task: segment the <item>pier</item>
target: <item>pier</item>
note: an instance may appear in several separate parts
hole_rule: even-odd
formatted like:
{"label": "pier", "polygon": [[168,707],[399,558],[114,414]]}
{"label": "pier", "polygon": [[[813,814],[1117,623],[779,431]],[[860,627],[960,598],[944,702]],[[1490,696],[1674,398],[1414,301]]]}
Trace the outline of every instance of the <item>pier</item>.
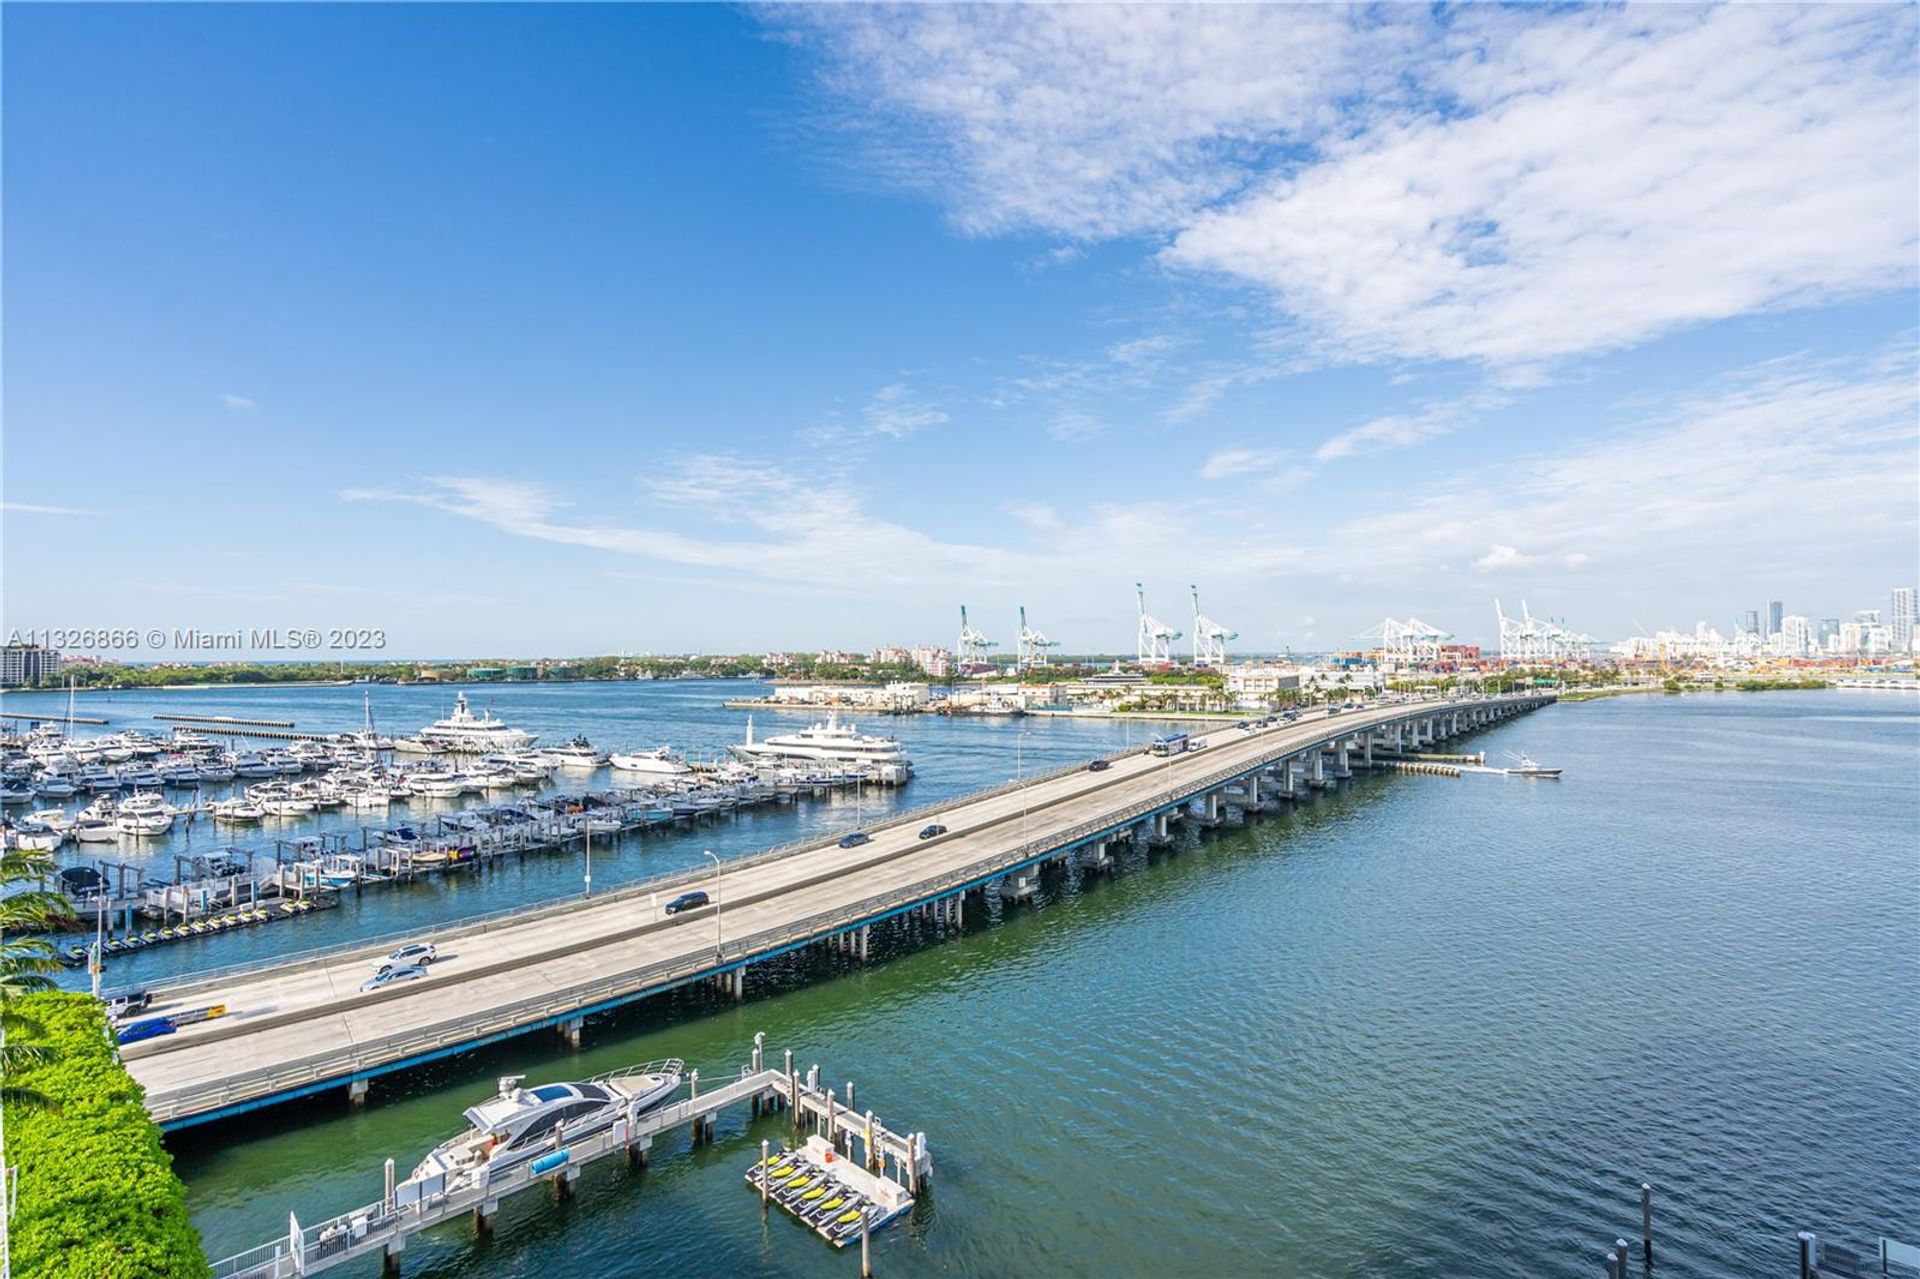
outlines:
{"label": "pier", "polygon": [[656,1141],[685,1130],[695,1145],[712,1143],[716,1115],[745,1103],[754,1117],[783,1111],[791,1115],[795,1134],[811,1129],[830,1151],[858,1162],[870,1176],[890,1178],[911,1194],[933,1173],[925,1134],[890,1131],[871,1111],[854,1111],[852,1082],[839,1099],[831,1087],[822,1087],[819,1066],[798,1074],[789,1050],[778,1067],[765,1061],[762,1035],[756,1034],[751,1058],[730,1081],[703,1089],[697,1069],[692,1072],[689,1096],[645,1112],[632,1103],[608,1128],[570,1140],[564,1129],[556,1130],[552,1151],[491,1178],[485,1174],[448,1187],[445,1174],[396,1180],[396,1161],[386,1160],[384,1191],[378,1200],[305,1228],[291,1213],[286,1236],[213,1263],[213,1279],[289,1279],[318,1274],[360,1257],[380,1255],[386,1276],[398,1276],[408,1239],[421,1232],[470,1215],[478,1234],[489,1233],[502,1200],[536,1187],[550,1184],[561,1199],[570,1197],[584,1166],[620,1155],[631,1169],[645,1168]]}
{"label": "pier", "polygon": [[[290,1098],[338,1089],[364,1096],[367,1079],[532,1031],[556,1029],[576,1042],[587,1016],[703,980],[742,1000],[752,966],[815,945],[865,957],[873,927],[904,917],[963,928],[971,900],[1068,858],[1096,871],[1111,862],[1110,844],[1129,839],[1166,842],[1172,821],[1218,824],[1229,810],[1276,807],[1371,767],[1375,752],[1412,753],[1548,704],[1551,695],[1512,695],[1485,699],[1415,702],[1303,717],[1298,722],[1214,730],[1208,747],[1163,757],[1137,752],[1115,757],[1099,772],[1079,765],[889,819],[854,848],[826,839],[659,879],[597,897],[419,933],[443,954],[423,980],[363,994],[358,985],[391,944],[350,947],[295,961],[205,977],[156,990],[152,1012],[216,1002],[227,1005],[228,1017],[127,1047],[125,1057],[156,1120],[169,1129],[214,1120]],[[710,903],[669,917],[660,909],[671,896],[694,887],[709,892]],[[946,826],[944,834],[919,838],[928,823]]]}

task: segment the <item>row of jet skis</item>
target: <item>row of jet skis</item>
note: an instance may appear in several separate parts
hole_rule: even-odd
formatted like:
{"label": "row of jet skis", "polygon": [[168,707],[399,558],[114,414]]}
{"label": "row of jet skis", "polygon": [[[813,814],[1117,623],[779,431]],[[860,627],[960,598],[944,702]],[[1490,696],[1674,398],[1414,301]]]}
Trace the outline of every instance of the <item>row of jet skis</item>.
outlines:
{"label": "row of jet skis", "polygon": [[[769,1155],[764,1162],[757,1161],[746,1175],[746,1182],[757,1191],[765,1184],[770,1199],[839,1248],[857,1240],[864,1225],[871,1232],[911,1207],[911,1199],[890,1206],[866,1195],[834,1176],[830,1168],[807,1157],[804,1151],[788,1150]],[[825,1158],[836,1158],[829,1150]]]}
{"label": "row of jet skis", "polygon": [[[150,946],[194,936],[204,936],[266,923],[278,918],[307,913],[323,907],[316,900],[288,900],[269,907],[246,907],[176,925],[153,929],[108,940],[102,944],[103,954],[110,955],[129,953]],[[56,956],[64,965],[77,966],[85,963],[89,946],[82,944],[71,944],[58,951]]]}

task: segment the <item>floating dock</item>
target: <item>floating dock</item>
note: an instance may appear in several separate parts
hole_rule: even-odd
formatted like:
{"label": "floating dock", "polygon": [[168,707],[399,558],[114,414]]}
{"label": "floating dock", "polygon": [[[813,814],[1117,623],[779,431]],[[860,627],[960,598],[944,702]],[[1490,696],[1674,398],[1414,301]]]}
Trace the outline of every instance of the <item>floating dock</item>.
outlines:
{"label": "floating dock", "polygon": [[825,1138],[815,1134],[800,1147],[763,1155],[746,1173],[747,1184],[760,1192],[763,1203],[772,1201],[836,1247],[843,1247],[909,1212],[916,1200],[900,1183],[866,1169],[834,1148]]}
{"label": "floating dock", "polygon": [[[385,1161],[385,1190],[379,1200],[305,1228],[290,1212],[287,1235],[213,1263],[213,1279],[303,1279],[364,1256],[380,1254],[385,1276],[398,1277],[406,1245],[412,1236],[471,1213],[477,1232],[488,1234],[503,1199],[547,1183],[562,1198],[571,1198],[583,1167],[622,1154],[631,1170],[645,1168],[656,1141],[685,1129],[694,1146],[713,1142],[717,1114],[745,1103],[754,1118],[784,1110],[791,1115],[795,1133],[814,1128],[804,1145],[816,1158],[850,1165],[857,1141],[863,1168],[843,1168],[838,1175],[858,1180],[866,1203],[911,1206],[917,1189],[931,1176],[932,1164],[924,1134],[889,1131],[870,1111],[859,1115],[820,1084],[819,1066],[798,1075],[789,1050],[781,1066],[769,1067],[763,1057],[764,1036],[756,1033],[750,1061],[727,1083],[703,1090],[697,1070],[691,1073],[688,1096],[656,1109],[642,1112],[635,1101],[611,1126],[578,1140],[568,1140],[564,1126],[556,1131],[552,1151],[492,1178],[485,1174],[449,1185],[444,1173],[396,1180],[396,1161]],[[852,1238],[874,1225],[863,1210]],[[883,1220],[890,1221],[906,1209],[895,1207]]]}

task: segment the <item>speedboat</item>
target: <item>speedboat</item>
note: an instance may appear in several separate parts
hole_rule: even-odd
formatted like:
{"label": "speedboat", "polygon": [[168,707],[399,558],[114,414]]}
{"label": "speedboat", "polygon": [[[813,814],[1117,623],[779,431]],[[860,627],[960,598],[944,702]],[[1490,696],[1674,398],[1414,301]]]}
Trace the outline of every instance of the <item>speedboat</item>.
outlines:
{"label": "speedboat", "polygon": [[1558,779],[1563,771],[1559,768],[1543,767],[1526,755],[1516,753],[1511,755],[1516,761],[1516,766],[1504,770],[1510,775],[1546,779]]}
{"label": "speedboat", "polygon": [[673,753],[669,747],[663,745],[652,750],[611,754],[609,761],[615,771],[661,775],[687,775],[692,771],[684,760]]}
{"label": "speedboat", "polygon": [[560,1146],[607,1130],[620,1118],[640,1115],[667,1103],[678,1090],[685,1075],[684,1063],[676,1058],[609,1072],[584,1082],[550,1083],[529,1089],[521,1087],[524,1076],[501,1077],[497,1096],[464,1111],[470,1130],[436,1147],[414,1170],[410,1179],[444,1176],[448,1190],[482,1175],[493,1178]]}

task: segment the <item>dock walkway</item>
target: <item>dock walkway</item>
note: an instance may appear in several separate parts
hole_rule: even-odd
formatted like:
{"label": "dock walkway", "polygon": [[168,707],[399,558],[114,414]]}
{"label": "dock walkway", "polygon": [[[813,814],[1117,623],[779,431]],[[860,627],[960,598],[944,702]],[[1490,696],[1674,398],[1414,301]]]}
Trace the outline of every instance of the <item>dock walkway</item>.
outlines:
{"label": "dock walkway", "polygon": [[751,1059],[732,1081],[703,1091],[693,1071],[691,1095],[654,1110],[640,1112],[634,1104],[607,1129],[575,1140],[558,1130],[553,1150],[494,1177],[482,1176],[448,1187],[445,1175],[397,1180],[395,1160],[386,1160],[386,1184],[381,1199],[305,1228],[290,1212],[287,1235],[213,1263],[213,1279],[303,1279],[366,1255],[381,1254],[386,1275],[397,1275],[408,1240],[414,1235],[471,1214],[478,1231],[487,1232],[502,1200],[534,1187],[551,1183],[563,1197],[570,1195],[583,1167],[613,1155],[624,1154],[630,1167],[644,1167],[655,1140],[682,1129],[689,1131],[695,1144],[710,1143],[717,1114],[747,1102],[755,1115],[790,1112],[796,1132],[809,1126],[833,1148],[855,1158],[877,1175],[891,1175],[914,1190],[932,1172],[932,1161],[924,1133],[896,1133],[879,1122],[872,1111],[856,1112],[820,1082],[819,1066],[797,1074],[790,1050],[779,1067],[768,1066],[763,1055],[763,1036],[756,1034]]}

